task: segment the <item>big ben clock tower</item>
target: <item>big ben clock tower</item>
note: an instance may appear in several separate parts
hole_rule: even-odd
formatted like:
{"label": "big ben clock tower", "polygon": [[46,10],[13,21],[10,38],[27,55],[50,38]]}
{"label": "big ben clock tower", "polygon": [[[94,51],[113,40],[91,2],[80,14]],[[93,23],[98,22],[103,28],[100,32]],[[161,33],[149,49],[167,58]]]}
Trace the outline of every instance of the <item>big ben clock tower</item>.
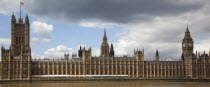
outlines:
{"label": "big ben clock tower", "polygon": [[193,39],[191,37],[190,32],[188,28],[188,25],[187,28],[185,32],[185,35],[182,41],[182,53],[183,55],[192,54],[193,52]]}
{"label": "big ben clock tower", "polygon": [[188,28],[188,25],[187,28],[185,32],[185,35],[182,42],[182,59],[184,63],[185,69],[185,73],[186,77],[187,77],[191,78],[192,76],[192,64],[193,54],[194,56],[193,51],[193,39],[191,37],[190,32]]}

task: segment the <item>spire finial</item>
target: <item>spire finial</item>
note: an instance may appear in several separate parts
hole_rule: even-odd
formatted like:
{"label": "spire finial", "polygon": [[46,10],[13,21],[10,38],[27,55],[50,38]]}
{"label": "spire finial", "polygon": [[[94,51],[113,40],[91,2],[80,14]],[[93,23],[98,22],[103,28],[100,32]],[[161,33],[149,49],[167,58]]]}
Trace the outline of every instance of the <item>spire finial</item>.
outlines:
{"label": "spire finial", "polygon": [[1,49],[4,49],[3,45],[2,44]]}
{"label": "spire finial", "polygon": [[12,19],[15,19],[15,16],[13,11],[12,15]]}
{"label": "spire finial", "polygon": [[106,33],[106,29],[104,29],[104,34],[103,39],[103,43],[107,43],[107,38]]}
{"label": "spire finial", "polygon": [[26,19],[28,19],[28,13],[26,13]]}
{"label": "spire finial", "polygon": [[156,56],[159,56],[159,53],[157,48],[156,52]]}
{"label": "spire finial", "polygon": [[189,32],[188,23],[187,25],[186,32]]}
{"label": "spire finial", "polygon": [[104,34],[106,37],[106,28],[104,28]]}
{"label": "spire finial", "polygon": [[114,48],[112,42],[111,44],[111,49],[110,50],[114,51]]}

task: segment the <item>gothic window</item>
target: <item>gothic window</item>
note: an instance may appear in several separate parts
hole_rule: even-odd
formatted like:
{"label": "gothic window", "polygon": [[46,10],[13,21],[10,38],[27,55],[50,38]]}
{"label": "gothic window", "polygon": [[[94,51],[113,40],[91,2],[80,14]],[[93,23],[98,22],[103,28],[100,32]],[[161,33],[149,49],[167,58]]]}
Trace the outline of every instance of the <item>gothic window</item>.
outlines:
{"label": "gothic window", "polygon": [[15,39],[16,44],[18,44],[18,37],[16,37],[16,41]]}
{"label": "gothic window", "polygon": [[22,43],[21,42],[21,38],[19,36],[18,38],[18,44]]}
{"label": "gothic window", "polygon": [[23,41],[20,43],[24,43],[24,39],[23,36],[21,41]]}

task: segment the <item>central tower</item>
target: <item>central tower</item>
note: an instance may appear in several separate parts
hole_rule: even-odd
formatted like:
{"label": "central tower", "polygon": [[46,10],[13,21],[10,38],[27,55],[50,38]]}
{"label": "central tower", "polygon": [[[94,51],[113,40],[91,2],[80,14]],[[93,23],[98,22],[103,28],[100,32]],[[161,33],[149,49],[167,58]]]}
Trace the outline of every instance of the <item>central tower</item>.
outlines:
{"label": "central tower", "polygon": [[104,29],[104,33],[103,40],[101,47],[101,52],[100,56],[103,57],[109,57],[109,46],[107,41],[106,30],[107,29]]}

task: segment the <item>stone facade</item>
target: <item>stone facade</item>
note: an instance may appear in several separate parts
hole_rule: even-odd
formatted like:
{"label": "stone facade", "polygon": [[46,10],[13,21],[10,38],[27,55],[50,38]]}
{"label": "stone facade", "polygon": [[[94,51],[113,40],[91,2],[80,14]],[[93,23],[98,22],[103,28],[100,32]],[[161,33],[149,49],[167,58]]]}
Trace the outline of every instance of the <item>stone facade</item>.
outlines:
{"label": "stone facade", "polygon": [[92,57],[92,48],[87,49],[80,47],[78,54],[78,58],[69,58],[69,54],[65,54],[64,58],[60,59],[38,59],[34,58],[32,61],[31,56],[31,52],[29,38],[30,27],[28,16],[26,16],[25,23],[23,23],[22,18],[19,18],[19,22],[17,24],[14,14],[12,17],[12,31],[11,36],[12,34],[11,46],[8,50],[3,47],[3,45],[1,49],[2,53],[1,66],[0,64],[1,69],[0,73],[3,80],[7,79],[11,80],[12,79],[30,79],[31,75],[128,75],[128,77],[143,78],[163,78],[167,79],[174,78],[180,78],[201,79],[210,78],[210,54],[205,53],[198,53],[200,52],[193,53],[193,46],[194,48],[193,40],[190,35],[190,32],[187,26],[184,38],[182,42],[182,54],[179,61],[161,61],[159,57],[159,53],[157,49],[155,59],[149,61],[144,59],[144,49],[134,49],[134,56],[132,57],[122,56],[124,57],[116,57],[114,54],[114,48],[112,43],[110,48],[107,40],[106,31],[104,31],[104,35],[103,40],[101,47],[101,53],[99,57]]}

